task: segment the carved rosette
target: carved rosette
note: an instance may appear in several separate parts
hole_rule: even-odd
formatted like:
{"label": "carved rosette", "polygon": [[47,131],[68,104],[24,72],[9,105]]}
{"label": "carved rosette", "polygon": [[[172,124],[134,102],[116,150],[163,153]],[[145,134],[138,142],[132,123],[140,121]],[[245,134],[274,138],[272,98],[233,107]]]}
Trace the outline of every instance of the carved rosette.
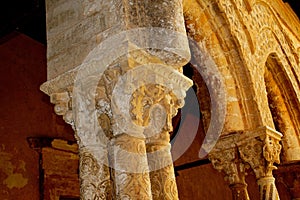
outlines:
{"label": "carved rosette", "polygon": [[238,149],[241,157],[243,161],[249,164],[254,171],[256,176],[260,191],[260,200],[269,199],[275,200],[279,199],[278,193],[275,184],[275,180],[273,176],[272,171],[277,168],[272,164],[276,163],[280,164],[280,155],[281,147],[280,142],[282,134],[268,127],[263,127],[254,131],[250,131],[241,136]]}
{"label": "carved rosette", "polygon": [[214,168],[221,172],[225,174],[224,180],[225,179],[232,191],[233,199],[236,200],[249,200],[249,197],[247,189],[247,185],[245,181],[245,166],[241,159],[239,158],[238,154],[238,150],[236,144],[239,134],[235,134],[233,135],[227,136],[220,139],[213,150],[209,154],[209,158]]}

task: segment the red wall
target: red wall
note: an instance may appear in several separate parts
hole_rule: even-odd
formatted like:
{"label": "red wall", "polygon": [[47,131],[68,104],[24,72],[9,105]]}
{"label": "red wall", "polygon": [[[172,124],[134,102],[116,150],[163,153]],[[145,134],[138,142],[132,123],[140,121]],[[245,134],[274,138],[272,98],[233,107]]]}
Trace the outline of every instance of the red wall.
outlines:
{"label": "red wall", "polygon": [[53,112],[53,106],[50,102],[48,96],[44,94],[39,90],[39,86],[46,81],[46,47],[26,36],[18,33],[13,33],[0,41],[0,105],[0,114],[1,112],[0,124],[0,200],[35,200],[39,199],[38,178],[39,174],[38,167],[38,153],[30,148],[27,142],[27,137],[56,137],[74,141],[72,129],[64,123],[62,119]]}

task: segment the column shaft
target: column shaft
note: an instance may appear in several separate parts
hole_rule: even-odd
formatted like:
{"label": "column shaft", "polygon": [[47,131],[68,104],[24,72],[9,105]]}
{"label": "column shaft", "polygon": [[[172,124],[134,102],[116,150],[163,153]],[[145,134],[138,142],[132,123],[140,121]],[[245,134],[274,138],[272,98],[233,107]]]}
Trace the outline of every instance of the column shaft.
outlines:
{"label": "column shaft", "polygon": [[80,165],[79,163],[80,193],[80,198],[83,200],[109,200],[113,199],[112,196],[112,185],[110,177],[110,173],[109,168],[102,159],[107,159],[107,152],[99,148],[79,148],[79,159]]}
{"label": "column shaft", "polygon": [[260,199],[263,200],[270,200],[268,199],[275,200],[279,200],[279,196],[276,187],[275,182],[275,178],[273,177],[265,177],[258,179],[258,181],[257,182],[259,186],[260,195]]}
{"label": "column shaft", "polygon": [[148,200],[152,199],[150,179],[146,152],[146,148],[144,139],[134,137],[130,135],[125,134],[121,134],[111,139],[110,144],[109,150],[110,154],[110,164],[113,169],[113,177],[115,184],[115,195],[116,199],[124,200],[125,199],[141,199]]}
{"label": "column shaft", "polygon": [[235,200],[250,200],[249,195],[248,197],[247,184],[243,183],[237,183],[235,184],[230,185],[230,189],[232,190],[232,199]]}
{"label": "column shaft", "polygon": [[151,187],[153,198],[153,200],[178,200],[178,194],[175,176],[170,148],[171,148],[169,141],[169,132],[165,131],[156,137],[153,137],[148,139],[146,144],[147,148],[148,161],[149,165],[150,173]]}

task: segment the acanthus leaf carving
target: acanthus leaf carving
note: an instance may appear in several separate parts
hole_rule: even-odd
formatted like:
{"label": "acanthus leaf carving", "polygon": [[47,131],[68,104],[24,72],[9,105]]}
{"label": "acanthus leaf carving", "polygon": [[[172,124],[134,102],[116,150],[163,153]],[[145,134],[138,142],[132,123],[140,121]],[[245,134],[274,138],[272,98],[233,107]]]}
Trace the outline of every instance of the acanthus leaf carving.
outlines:
{"label": "acanthus leaf carving", "polygon": [[231,135],[221,138],[220,139],[213,150],[209,153],[209,158],[214,168],[221,172],[225,173],[225,181],[226,181],[230,184],[239,184],[237,183],[245,184],[245,165],[242,161],[239,156],[238,149],[236,145],[236,141],[238,138],[238,133],[234,133],[236,134]]}
{"label": "acanthus leaf carving", "polygon": [[237,144],[239,133],[236,133],[231,135],[221,138],[220,139],[213,150],[209,154],[209,158],[214,168],[221,172],[225,173],[224,179],[229,185],[232,191],[233,199],[238,200],[249,200],[249,197],[247,189],[247,185],[245,181],[246,171],[245,171],[248,166],[242,160],[239,155],[238,150]]}
{"label": "acanthus leaf carving", "polygon": [[241,138],[238,149],[242,159],[251,166],[255,173],[257,178],[266,177],[272,177],[272,171],[277,168],[272,164],[276,163],[280,164],[280,157],[281,146],[279,142],[282,136],[282,134],[268,127],[262,127],[258,129],[244,134]]}

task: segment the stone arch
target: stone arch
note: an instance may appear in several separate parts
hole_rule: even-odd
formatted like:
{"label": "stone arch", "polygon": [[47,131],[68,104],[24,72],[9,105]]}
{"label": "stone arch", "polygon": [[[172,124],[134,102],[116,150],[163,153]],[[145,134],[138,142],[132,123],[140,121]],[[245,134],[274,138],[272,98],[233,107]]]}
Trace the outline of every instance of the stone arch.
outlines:
{"label": "stone arch", "polygon": [[[296,78],[297,76],[294,70],[298,67],[291,59],[291,53],[289,48],[286,44],[286,40],[281,33],[275,31],[270,27],[265,27],[261,29],[258,35],[259,35],[269,39],[265,40],[263,44],[260,45],[258,49],[259,49],[253,57],[256,62],[256,70],[253,72],[256,84],[254,84],[257,100],[259,104],[260,113],[262,117],[262,122],[265,126],[273,123],[269,121],[272,119],[267,112],[264,112],[267,99],[265,95],[265,87],[260,87],[265,84],[265,73],[266,69],[265,67],[267,63],[278,63],[276,64],[272,64],[274,68],[273,76],[282,76],[282,78],[280,79],[282,86],[284,81],[289,84],[284,86],[286,89],[279,89],[282,91],[288,90],[293,92],[293,94],[285,94],[286,97],[290,97],[289,101],[293,101],[293,108],[298,111],[299,103],[299,90],[297,87],[299,84]],[[299,119],[299,114],[296,114],[298,116]],[[298,117],[293,117],[295,119]],[[294,121],[299,121],[298,119]],[[279,83],[279,80],[276,81]]]}
{"label": "stone arch", "polygon": [[251,87],[249,71],[243,61],[243,57],[241,57],[235,39],[230,31],[228,23],[222,15],[216,14],[221,12],[217,2],[211,1],[195,1],[183,1],[186,26],[188,35],[200,44],[204,45],[208,55],[210,55],[216,64],[223,79],[225,84],[227,97],[226,106],[227,111],[226,118],[226,124],[223,130],[223,135],[229,134],[233,132],[252,128],[260,126],[261,120],[253,119],[259,117],[259,112],[258,107],[253,98],[255,92],[253,88]]}
{"label": "stone arch", "polygon": [[[224,1],[218,1],[217,3],[226,23],[222,27],[229,29],[232,40],[238,53],[235,60],[241,59],[241,66],[236,65],[236,69],[230,69],[230,73],[237,75],[236,84],[238,88],[241,84],[238,83],[249,84],[246,87],[242,85],[241,89],[237,89],[244,99],[250,99],[245,106],[240,107],[245,117],[244,118],[245,129],[252,129],[260,126],[264,126],[267,118],[264,111],[263,103],[266,99],[263,94],[265,93],[264,87],[260,87],[263,83],[263,75],[265,60],[269,53],[274,52],[278,52],[278,55],[285,60],[284,66],[288,74],[291,81],[293,81],[292,87],[297,86],[297,80],[294,79],[297,77],[296,69],[297,67],[293,59],[291,46],[286,39],[284,33],[289,27],[283,23],[281,18],[279,17],[275,8],[279,5],[277,1],[274,3],[259,0],[251,2],[252,7],[249,13],[249,8],[240,1],[235,4],[231,2],[231,7]],[[255,46],[253,54],[250,50],[252,44],[248,41],[252,41]],[[250,40],[246,40],[248,31],[250,31],[251,38]],[[238,79],[241,77],[245,78],[244,82]],[[294,88],[299,99],[297,88]],[[246,123],[251,120],[257,123]],[[261,8],[266,12],[259,12]],[[217,24],[217,19],[213,23]],[[221,34],[221,36],[225,38],[226,36]]]}
{"label": "stone arch", "polygon": [[282,160],[285,162],[290,162],[294,161],[299,160],[300,156],[299,123],[300,110],[299,109],[299,102],[296,100],[297,98],[294,90],[292,90],[292,84],[285,71],[282,63],[276,53],[271,53],[268,57],[265,63],[264,72],[264,79],[269,108],[272,118],[272,124],[267,124],[283,134],[282,144],[283,146],[283,153]]}

